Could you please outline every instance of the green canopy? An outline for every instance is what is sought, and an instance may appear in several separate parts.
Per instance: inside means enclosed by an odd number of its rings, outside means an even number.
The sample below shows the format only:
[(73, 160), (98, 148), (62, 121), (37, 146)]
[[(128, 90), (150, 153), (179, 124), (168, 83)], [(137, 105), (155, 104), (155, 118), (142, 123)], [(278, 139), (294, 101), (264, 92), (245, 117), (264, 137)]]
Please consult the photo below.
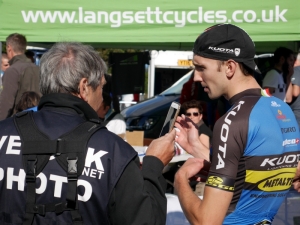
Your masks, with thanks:
[(78, 41), (105, 47), (138, 47), (152, 49), (186, 49), (190, 50), (195, 39), (204, 29), (217, 23), (232, 23), (246, 30), (255, 42), (290, 43), (294, 46), (296, 41), (300, 41), (300, 31), (299, 0), (275, 0), (269, 1), (253, 0), (249, 1), (231, 0), (226, 2), (218, 0), (201, 1), (197, 0), (184, 1), (180, 0), (132, 0), (128, 1), (116, 0), (71, 0), (0, 0), (0, 41), (4, 41), (9, 34), (17, 32), (26, 35), (28, 42), (48, 44), (59, 41)]

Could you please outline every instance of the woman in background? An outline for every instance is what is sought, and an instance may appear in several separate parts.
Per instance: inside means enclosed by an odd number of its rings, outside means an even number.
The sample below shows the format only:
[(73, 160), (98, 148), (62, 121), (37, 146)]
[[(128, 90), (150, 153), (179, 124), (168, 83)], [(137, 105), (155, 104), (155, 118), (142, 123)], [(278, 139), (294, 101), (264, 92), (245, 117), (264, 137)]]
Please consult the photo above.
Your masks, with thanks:
[(28, 91), (23, 93), (20, 100), (17, 104), (16, 109), (16, 113), (26, 110), (30, 110), (37, 111), (36, 109), (38, 104), (40, 100), (40, 96), (35, 92), (31, 91)]

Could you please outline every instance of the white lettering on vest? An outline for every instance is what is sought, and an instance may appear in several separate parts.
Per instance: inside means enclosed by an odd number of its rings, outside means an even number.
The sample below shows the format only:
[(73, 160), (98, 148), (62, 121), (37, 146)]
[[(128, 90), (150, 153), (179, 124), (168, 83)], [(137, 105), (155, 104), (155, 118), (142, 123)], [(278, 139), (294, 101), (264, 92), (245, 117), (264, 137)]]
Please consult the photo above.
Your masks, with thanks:
[(13, 147), (19, 147), (21, 146), (20, 137), (21, 136), (10, 136), (9, 139), (8, 145), (7, 147), (6, 154), (13, 154), (18, 155), (20, 154), (20, 150), (13, 149)]
[(68, 177), (64, 177), (56, 175), (51, 174), (49, 179), (55, 182), (54, 197), (60, 198), (61, 197), (62, 185), (64, 183), (68, 183), (67, 178)]
[(100, 151), (95, 154), (94, 153), (94, 148), (88, 148), (87, 154), (86, 156), (85, 167), (91, 167), (91, 165), (94, 161), (95, 163), (98, 171), (99, 170), (104, 171), (103, 165), (101, 161), (101, 157), (106, 154), (108, 153), (108, 152), (100, 150)]
[(96, 172), (97, 173), (98, 173), (98, 179), (101, 179), (102, 174), (104, 174), (104, 171), (100, 171), (95, 169), (92, 169), (88, 167), (84, 167), (82, 174), (83, 175), (88, 176), (94, 178), (96, 178), (97, 176)]
[(40, 187), (36, 189), (36, 193), (39, 194), (41, 194), (45, 192), (47, 185), (47, 177), (42, 173), (41, 173), (36, 177), (39, 178), (40, 178), (41, 182)]
[(2, 136), (0, 140), (0, 151), (4, 143), (7, 138), (7, 136)]
[(91, 169), (91, 173), (90, 176), (94, 178), (96, 178), (96, 176), (97, 170), (95, 169)]
[(0, 168), (0, 181), (2, 181), (4, 177), (4, 169), (2, 168)]
[[(18, 184), (18, 190), (20, 191), (24, 191), (26, 174), (24, 170), (22, 169), (19, 170), (19, 175), (14, 175), (14, 168), (8, 167), (7, 169), (6, 176), (4, 170), (4, 169), (0, 167), (0, 187), (6, 183), (7, 184), (6, 188), (8, 189), (12, 189), (13, 183), (13, 182), (17, 182)], [(82, 196), (78, 194), (78, 200), (86, 202), (87, 201), (91, 198), (93, 190), (92, 185), (87, 181), (80, 179), (78, 179), (77, 183), (77, 187), (79, 186), (83, 186), (85, 190)], [(64, 177), (56, 175), (50, 174), (50, 176), (49, 180), (51, 180), (55, 182), (54, 193), (54, 197), (60, 198), (61, 196), (63, 183), (67, 183), (67, 177)], [(40, 173), (36, 178), (40, 178), (41, 183), (39, 188), (35, 189), (37, 194), (42, 194), (46, 191), (47, 183), (47, 178), (44, 173)], [(6, 178), (6, 182), (4, 181)], [(100, 175), (98, 176), (101, 176), (101, 172)]]
[(12, 189), (13, 183), (13, 182), (17, 182), (18, 184), (18, 190), (20, 191), (24, 191), (24, 187), (25, 177), (26, 175), (24, 170), (19, 170), (19, 175), (14, 175), (14, 168), (8, 167), (7, 170), (7, 189)]
[(80, 180), (80, 178), (77, 183), (77, 186), (84, 186), (85, 190), (84, 195), (82, 195), (82, 196), (78, 194), (78, 200), (85, 202), (86, 202), (91, 198), (92, 192), (92, 187), (90, 183), (84, 180)]

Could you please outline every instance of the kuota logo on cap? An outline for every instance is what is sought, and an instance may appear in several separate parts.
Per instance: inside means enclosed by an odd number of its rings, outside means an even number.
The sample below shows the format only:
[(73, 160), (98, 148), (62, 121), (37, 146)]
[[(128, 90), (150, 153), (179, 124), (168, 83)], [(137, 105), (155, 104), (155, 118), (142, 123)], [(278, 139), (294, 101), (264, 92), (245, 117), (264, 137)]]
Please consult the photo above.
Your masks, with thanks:
[(235, 48), (235, 55), (238, 56), (239, 56), (240, 52), (240, 48)]
[(208, 47), (208, 49), (214, 51), (214, 52), (229, 53), (233, 54), (234, 52), (234, 50), (232, 49), (223, 48), (215, 47), (210, 47), (212, 46)]

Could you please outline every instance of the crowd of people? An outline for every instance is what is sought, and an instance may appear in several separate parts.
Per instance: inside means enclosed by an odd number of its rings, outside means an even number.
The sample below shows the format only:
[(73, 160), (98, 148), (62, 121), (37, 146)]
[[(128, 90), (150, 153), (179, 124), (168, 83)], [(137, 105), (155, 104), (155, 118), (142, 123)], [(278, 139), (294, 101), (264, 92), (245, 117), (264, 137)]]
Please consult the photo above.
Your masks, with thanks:
[[(183, 92), (182, 103), (183, 114), (176, 118), (175, 129), (150, 143), (141, 163), (136, 151), (124, 139), (126, 128), (116, 97), (110, 91), (106, 64), (97, 52), (90, 46), (74, 42), (60, 42), (53, 45), (41, 58), (40, 66), (36, 66), (25, 53), (27, 42), (25, 36), (17, 33), (9, 35), (6, 40), (6, 53), (2, 55), (1, 74), (2, 88), (0, 99), (0, 223), (19, 224), (166, 224), (167, 201), (165, 196), (167, 183), (163, 171), (175, 154), (175, 142), (193, 156), (180, 165), (173, 182), (184, 214), (191, 224), (271, 224), (281, 204), (292, 187), (300, 192), (300, 172), (299, 153), (300, 149), (299, 134), (300, 103), (298, 98), (300, 91), (300, 53), (296, 59), (292, 50), (281, 47), (274, 52), (274, 68), (265, 75), (261, 86), (253, 74), (260, 73), (254, 60), (255, 47), (251, 38), (243, 29), (231, 24), (219, 24), (207, 29), (196, 38), (193, 49), (194, 75), (186, 86), (201, 85), (201, 91), (207, 95), (206, 99), (197, 99), (198, 90), (187, 88), (194, 93)], [(218, 114), (219, 119), (214, 123), (206, 125), (209, 110), (215, 111), (215, 103), (220, 100), (226, 110)], [(190, 183), (195, 180), (205, 183), (203, 199), (199, 198), (192, 188)], [(202, 106), (207, 99), (208, 105)]]

